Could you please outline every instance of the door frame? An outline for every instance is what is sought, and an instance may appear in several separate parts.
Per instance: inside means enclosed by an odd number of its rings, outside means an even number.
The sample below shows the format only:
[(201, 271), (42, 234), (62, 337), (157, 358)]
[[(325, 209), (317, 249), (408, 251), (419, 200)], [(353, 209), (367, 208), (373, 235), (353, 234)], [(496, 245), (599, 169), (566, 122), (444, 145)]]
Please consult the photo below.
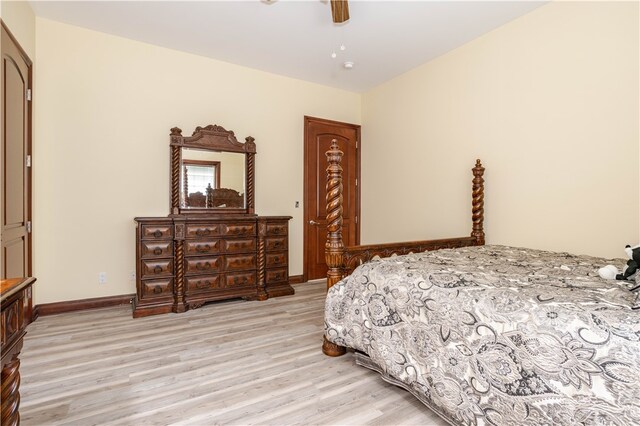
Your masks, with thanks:
[[(308, 282), (308, 252), (307, 245), (309, 236), (308, 235), (307, 226), (310, 219), (308, 208), (310, 194), (308, 190), (309, 175), (310, 171), (308, 167), (308, 158), (309, 154), (307, 150), (308, 124), (314, 122), (331, 125), (336, 125), (353, 128), (356, 132), (357, 149), (356, 150), (356, 177), (357, 181), (356, 190), (356, 214), (357, 220), (355, 225), (356, 245), (360, 245), (361, 203), (361, 150), (362, 146), (361, 129), (360, 125), (315, 117), (304, 115), (304, 131), (303, 146), (304, 150), (303, 175), (303, 265), (302, 282)], [(325, 177), (322, 181), (327, 181)]]
[[(16, 38), (2, 19), (0, 19), (0, 27), (4, 30), (15, 45), (28, 68), (28, 88), (31, 89), (31, 100), (27, 102), (27, 128), (28, 130), (25, 155), (31, 155), (31, 166), (26, 168), (27, 187), (26, 190), (27, 206), (26, 213), (28, 222), (31, 222), (31, 227), (33, 227), (33, 201), (32, 197), (33, 191), (33, 145), (32, 147), (33, 134), (33, 62), (29, 57)], [(27, 240), (28, 244), (27, 255), (27, 276), (33, 276), (33, 231), (27, 233)], [(4, 175), (0, 174), (0, 191), (4, 198)], [(5, 141), (4, 138), (1, 147), (0, 160), (4, 154), (5, 147), (4, 145)], [(0, 119), (2, 129), (3, 133), (5, 129), (4, 117), (4, 113)], [(4, 225), (0, 224), (0, 227)]]

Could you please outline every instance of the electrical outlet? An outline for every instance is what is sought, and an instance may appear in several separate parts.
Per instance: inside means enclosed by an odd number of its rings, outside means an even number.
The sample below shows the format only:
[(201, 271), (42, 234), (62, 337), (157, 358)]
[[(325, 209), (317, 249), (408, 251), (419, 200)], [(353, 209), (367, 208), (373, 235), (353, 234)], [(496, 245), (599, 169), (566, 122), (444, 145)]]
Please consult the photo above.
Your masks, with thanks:
[(107, 273), (105, 272), (99, 272), (98, 275), (98, 283), (101, 284), (106, 284), (107, 282)]
[(299, 208), (299, 201), (296, 201), (295, 204), (295, 208)]
[(130, 282), (131, 281), (135, 281), (136, 279), (136, 273), (135, 271), (131, 271), (129, 275)]

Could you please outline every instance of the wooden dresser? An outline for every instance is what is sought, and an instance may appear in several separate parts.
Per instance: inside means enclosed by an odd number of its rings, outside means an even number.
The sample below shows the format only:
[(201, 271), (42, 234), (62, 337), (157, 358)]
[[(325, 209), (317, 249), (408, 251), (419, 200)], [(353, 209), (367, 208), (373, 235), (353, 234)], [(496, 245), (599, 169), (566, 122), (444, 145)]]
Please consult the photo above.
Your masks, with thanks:
[[(136, 295), (133, 308), (133, 317), (173, 312), (182, 312), (202, 306), (205, 302), (234, 298), (257, 300), (295, 294), (288, 281), (288, 223), (291, 216), (260, 216), (255, 213), (255, 163), (256, 145), (253, 137), (246, 137), (244, 143), (238, 141), (233, 131), (229, 131), (218, 125), (210, 125), (203, 127), (197, 127), (191, 136), (182, 136), (182, 130), (176, 127), (170, 129), (170, 196), (171, 214), (166, 217), (136, 217)], [(204, 199), (196, 203), (192, 195), (205, 193)]]
[(32, 314), (32, 285), (36, 278), (17, 278), (13, 279), (0, 280), (1, 328), (1, 363), (2, 367), (1, 374), (1, 413), (2, 425), (18, 425), (20, 420), (19, 413), (19, 407), (20, 397), (19, 392), (20, 376), (19, 371), (20, 361), (18, 357), (22, 347), (26, 326), (31, 322)]
[(208, 215), (199, 217), (184, 216), (152, 218), (136, 218), (137, 290), (133, 313), (134, 317), (173, 312), (181, 312), (202, 306), (206, 302), (234, 298), (256, 299), (261, 300), (295, 293), (288, 281), (288, 226), (289, 216), (224, 215)]

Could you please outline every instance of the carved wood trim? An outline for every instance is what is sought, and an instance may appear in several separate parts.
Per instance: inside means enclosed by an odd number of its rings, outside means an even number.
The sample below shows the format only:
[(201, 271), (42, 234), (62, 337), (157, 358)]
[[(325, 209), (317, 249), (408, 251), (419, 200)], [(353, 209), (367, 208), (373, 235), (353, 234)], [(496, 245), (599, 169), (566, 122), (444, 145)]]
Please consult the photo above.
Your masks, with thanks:
[(325, 257), (328, 268), (327, 277), (327, 288), (329, 288), (342, 279), (344, 261), (343, 257), (344, 253), (344, 245), (342, 235), (343, 192), (342, 177), (342, 168), (340, 164), (344, 154), (339, 148), (335, 138), (326, 154), (329, 165), (327, 166), (326, 205), (327, 239), (325, 246)]
[(475, 167), (472, 170), (474, 177), (472, 182), (473, 186), (472, 193), (472, 213), (473, 229), (471, 235), (475, 240), (476, 245), (485, 245), (485, 235), (483, 227), (484, 215), (484, 181), (483, 177), (485, 169), (482, 165), (480, 159), (477, 159)]
[[(255, 144), (254, 146), (254, 153), (248, 153), (246, 156), (246, 170), (247, 176), (246, 201), (246, 208), (248, 214), (255, 214), (255, 204), (254, 206), (255, 198)], [(247, 143), (253, 142), (253, 138), (249, 137), (247, 139)]]
[(20, 375), (19, 371), (20, 361), (17, 356), (10, 362), (2, 367), (1, 374), (1, 425), (16, 426), (20, 423), (19, 407), (20, 399), (19, 389), (20, 381)]
[(171, 129), (171, 146), (176, 145), (181, 147), (216, 150), (223, 150), (228, 152), (251, 153), (256, 153), (254, 138), (250, 137), (245, 138), (245, 144), (238, 141), (233, 131), (227, 130), (221, 126), (215, 125), (209, 125), (204, 127), (198, 126), (190, 137), (185, 137), (181, 135), (182, 130), (176, 127)]
[[(181, 148), (177, 145), (171, 145), (171, 158), (170, 162), (171, 178), (171, 214), (179, 214), (180, 204), (180, 174), (181, 152)], [(171, 137), (172, 141), (175, 137), (172, 132)], [(171, 132), (181, 129), (173, 128)]]
[[(171, 149), (170, 170), (171, 215), (178, 215), (185, 214), (190, 215), (217, 214), (255, 214), (255, 161), (256, 147), (255, 140), (252, 136), (245, 137), (245, 144), (238, 141), (233, 131), (228, 131), (221, 126), (215, 125), (210, 125), (203, 127), (198, 126), (191, 137), (184, 137), (180, 128), (176, 127), (170, 128), (170, 145)], [(244, 208), (203, 208), (189, 209), (181, 208), (180, 191), (182, 171), (181, 148), (188, 148), (243, 153), (246, 157), (245, 161), (246, 167), (245, 174), (246, 186), (245, 190), (246, 204)], [(183, 183), (186, 190), (186, 179)]]
[(175, 268), (174, 266), (175, 273), (174, 277), (175, 289), (175, 293), (174, 312), (180, 313), (187, 310), (188, 306), (185, 302), (184, 277), (184, 239), (178, 239), (176, 238), (174, 242), (175, 248)]
[(265, 242), (267, 225), (265, 219), (258, 219), (258, 245), (257, 256), (258, 270), (257, 274), (258, 282), (258, 300), (265, 300), (269, 297), (266, 290), (266, 283), (265, 279), (266, 271), (265, 267), (266, 261), (266, 257)]
[(344, 252), (343, 259), (343, 277), (350, 275), (357, 266), (370, 261), (376, 257), (383, 258), (395, 255), (404, 255), (412, 253), (417, 253), (448, 248), (457, 248), (476, 245), (476, 239), (473, 237), (459, 237), (446, 239), (417, 241), (358, 246), (347, 247)]

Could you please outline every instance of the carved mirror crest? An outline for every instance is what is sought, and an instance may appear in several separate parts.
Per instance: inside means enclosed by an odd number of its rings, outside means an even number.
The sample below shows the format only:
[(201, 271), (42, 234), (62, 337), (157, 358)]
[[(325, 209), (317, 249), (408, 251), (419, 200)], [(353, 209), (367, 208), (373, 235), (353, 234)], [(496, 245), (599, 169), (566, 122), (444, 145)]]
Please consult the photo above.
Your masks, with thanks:
[(217, 125), (211, 125), (204, 127), (197, 127), (191, 137), (183, 137), (181, 129), (175, 127), (171, 129), (171, 214), (236, 213), (254, 214), (254, 158), (256, 151), (254, 138), (250, 137), (245, 138), (245, 143), (238, 142), (233, 131), (228, 131)]

